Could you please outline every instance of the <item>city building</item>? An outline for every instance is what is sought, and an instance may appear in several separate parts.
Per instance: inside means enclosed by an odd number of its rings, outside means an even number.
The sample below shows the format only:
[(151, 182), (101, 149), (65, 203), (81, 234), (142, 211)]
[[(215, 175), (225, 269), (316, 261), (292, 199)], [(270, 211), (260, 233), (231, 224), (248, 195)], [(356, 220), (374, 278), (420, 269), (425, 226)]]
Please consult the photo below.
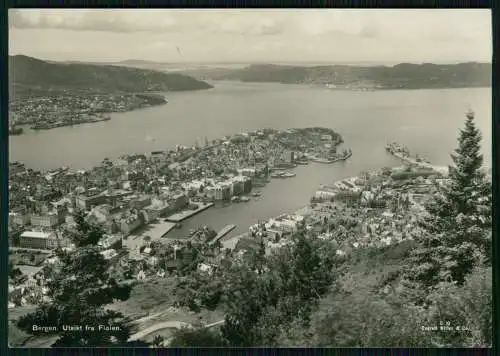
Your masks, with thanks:
[(204, 186), (204, 182), (196, 180), (191, 182), (181, 184), (181, 185), (185, 192), (187, 196), (192, 197), (196, 195)]
[(68, 245), (68, 241), (63, 238), (59, 238), (57, 234), (53, 232), (50, 232), (26, 231), (20, 235), (20, 246), (26, 248), (39, 249), (50, 250), (54, 249), (58, 247), (65, 247)]
[(232, 195), (240, 195), (244, 193), (244, 184), (242, 181), (235, 179), (233, 179), (232, 182)]
[(111, 218), (111, 212), (112, 208), (109, 204), (104, 204), (94, 207), (91, 211), (89, 215), (90, 215), (94, 216), (99, 223), (103, 223), (107, 221)]
[(102, 239), (98, 242), (98, 245), (107, 250), (108, 249), (118, 250), (122, 248), (122, 235), (104, 235)]
[(243, 169), (238, 169), (237, 171), (239, 175), (246, 176), (252, 178), (256, 175), (256, 170), (253, 168), (241, 168)]
[(103, 228), (106, 233), (110, 234), (114, 234), (119, 232), (120, 231), (120, 227), (114, 218), (111, 218), (109, 219), (103, 223)]
[(179, 210), (184, 208), (185, 207), (189, 204), (189, 200), (186, 194), (182, 193), (178, 193), (173, 195), (168, 199), (168, 204), (175, 210)]
[(141, 209), (146, 207), (150, 205), (151, 203), (151, 198), (147, 196), (142, 196), (132, 200), (131, 199), (130, 206), (133, 209)]
[(94, 206), (95, 206), (106, 203), (107, 201), (107, 197), (103, 195), (97, 195), (89, 196), (81, 195), (76, 197), (76, 206), (81, 209), (85, 210), (89, 210)]
[(138, 215), (131, 215), (121, 221), (120, 228), (121, 232), (127, 235), (134, 231), (142, 225), (141, 219), (140, 219)]
[(61, 223), (59, 214), (53, 213), (47, 213), (49, 214), (39, 215), (32, 215), (30, 218), (30, 222), (31, 226), (35, 227), (46, 228), (51, 229), (57, 226)]
[(104, 259), (108, 260), (112, 263), (114, 263), (118, 261), (120, 257), (116, 250), (112, 249), (108, 249), (100, 252)]
[(215, 200), (230, 200), (232, 191), (231, 193), (232, 186), (230, 183), (224, 182), (219, 182), (215, 187)]
[(20, 226), (24, 226), (29, 224), (30, 222), (30, 215), (26, 213), (20, 213), (22, 212), (18, 213), (9, 213), (9, 223), (15, 225)]
[[(242, 188), (242, 193), (245, 194), (249, 193), (252, 189), (252, 179), (249, 177), (244, 175), (240, 175), (233, 178), (233, 182), (237, 182), (242, 183), (243, 187)], [(234, 187), (233, 190), (234, 192)]]

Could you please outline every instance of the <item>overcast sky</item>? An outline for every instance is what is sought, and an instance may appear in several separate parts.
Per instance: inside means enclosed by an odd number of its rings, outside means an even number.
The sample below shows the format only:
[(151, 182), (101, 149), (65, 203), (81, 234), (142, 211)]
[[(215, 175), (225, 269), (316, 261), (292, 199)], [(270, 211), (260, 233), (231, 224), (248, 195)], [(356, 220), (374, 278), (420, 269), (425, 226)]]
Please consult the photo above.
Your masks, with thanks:
[(166, 62), (378, 62), (386, 63), (401, 62), (433, 62), (490, 61), (492, 56), (491, 31), (491, 16), (489, 10), (357, 10), (351, 9), (265, 10), (46, 10), (9, 10), (9, 52), (53, 60), (114, 61), (137, 59)]

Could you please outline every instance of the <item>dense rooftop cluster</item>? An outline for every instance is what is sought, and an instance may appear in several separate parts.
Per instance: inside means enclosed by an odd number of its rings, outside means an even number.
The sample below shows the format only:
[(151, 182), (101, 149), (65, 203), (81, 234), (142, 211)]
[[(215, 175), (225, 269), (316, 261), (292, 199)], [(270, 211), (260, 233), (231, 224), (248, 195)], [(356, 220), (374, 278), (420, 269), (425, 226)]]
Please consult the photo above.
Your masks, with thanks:
[(110, 118), (104, 113), (119, 112), (123, 112), (154, 105), (164, 104), (166, 102), (164, 98), (160, 96), (148, 95), (120, 94), (105, 94), (97, 95), (89, 93), (90, 94), (49, 96), (28, 98), (12, 102), (10, 106), (9, 123), (11, 127), (24, 124), (30, 124), (33, 129), (50, 129), (55, 127), (66, 126), (83, 123), (102, 121)]
[[(204, 251), (203, 255), (217, 256), (215, 249), (223, 247), (220, 243), (211, 243), (208, 250), (202, 246), (215, 237), (211, 231), (201, 245), (195, 248), (199, 232), (194, 231), (184, 239), (174, 243), (177, 249), (175, 258), (157, 261), (156, 251), (171, 245), (171, 240), (161, 238), (181, 220), (196, 211), (207, 208), (215, 202), (228, 201), (232, 198), (249, 195), (254, 187), (269, 182), (271, 171), (296, 167), (296, 160), (306, 160), (305, 155), (318, 155), (330, 152), (342, 141), (341, 136), (329, 129), (311, 128), (281, 131), (266, 129), (237, 135), (210, 142), (206, 141), (204, 146), (187, 147), (180, 145), (171, 150), (124, 156), (114, 161), (105, 158), (100, 165), (90, 170), (71, 170), (65, 167), (46, 172), (34, 171), (19, 163), (12, 163), (9, 172), (9, 235), (17, 260), (27, 261), (41, 272), (43, 259), (32, 259), (31, 255), (38, 251), (49, 256), (53, 250), (59, 248), (74, 249), (68, 238), (75, 226), (74, 213), (82, 213), (88, 222), (102, 226), (106, 234), (106, 240), (102, 242), (101, 247), (106, 258), (115, 261), (115, 270), (121, 271), (121, 277), (145, 278), (151, 274), (163, 273), (179, 268), (178, 261), (190, 260), (193, 250)], [(232, 244), (224, 241), (226, 247)]]

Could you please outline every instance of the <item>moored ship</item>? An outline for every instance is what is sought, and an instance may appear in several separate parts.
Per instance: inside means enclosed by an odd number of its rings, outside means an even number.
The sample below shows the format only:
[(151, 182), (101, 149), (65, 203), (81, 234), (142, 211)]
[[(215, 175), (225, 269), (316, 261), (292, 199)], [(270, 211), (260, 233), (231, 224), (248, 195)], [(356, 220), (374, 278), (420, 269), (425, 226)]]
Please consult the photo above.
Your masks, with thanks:
[(271, 175), (272, 178), (288, 178), (295, 177), (296, 175), (295, 173), (283, 171), (279, 171), (277, 172), (273, 172)]

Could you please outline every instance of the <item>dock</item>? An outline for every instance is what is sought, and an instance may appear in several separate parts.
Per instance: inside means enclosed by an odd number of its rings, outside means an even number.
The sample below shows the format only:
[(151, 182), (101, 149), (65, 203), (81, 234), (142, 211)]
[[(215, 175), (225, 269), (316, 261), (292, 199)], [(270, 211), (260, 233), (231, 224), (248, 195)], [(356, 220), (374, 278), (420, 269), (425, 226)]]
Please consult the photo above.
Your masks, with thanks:
[(438, 166), (422, 161), (417, 161), (416, 158), (413, 158), (409, 156), (406, 156), (400, 153), (396, 152), (389, 152), (391, 155), (398, 159), (407, 164), (416, 166), (421, 168), (428, 169), (435, 171), (441, 174), (446, 175), (448, 174), (448, 168), (446, 167)]
[(155, 240), (160, 239), (166, 235), (173, 229), (175, 228), (176, 224), (177, 223), (171, 222), (163, 222), (161, 223), (153, 223), (148, 225), (140, 231), (140, 236), (146, 236), (146, 235), (150, 236), (152, 240)]
[(213, 206), (215, 204), (213, 203), (208, 203), (206, 204), (200, 204), (199, 208), (195, 210), (187, 210), (177, 213), (174, 214), (166, 218), (165, 220), (169, 222), (173, 222), (175, 223), (180, 222), (197, 214)]
[(211, 245), (215, 243), (228, 234), (237, 227), (237, 225), (231, 224), (226, 226), (222, 229), (219, 232), (209, 243), (209, 245)]

